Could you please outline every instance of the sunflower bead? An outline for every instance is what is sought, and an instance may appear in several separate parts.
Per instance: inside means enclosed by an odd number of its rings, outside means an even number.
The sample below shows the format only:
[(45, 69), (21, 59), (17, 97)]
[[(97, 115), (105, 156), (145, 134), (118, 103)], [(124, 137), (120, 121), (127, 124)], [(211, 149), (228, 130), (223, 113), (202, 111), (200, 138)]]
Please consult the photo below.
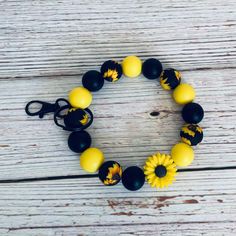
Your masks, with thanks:
[(147, 181), (151, 186), (152, 187), (160, 188), (167, 187), (172, 184), (173, 181), (175, 181), (175, 176), (177, 171), (176, 166), (176, 165), (173, 160), (169, 155), (159, 153), (155, 153), (157, 154), (151, 156), (146, 160), (144, 168), (144, 173), (146, 177)]
[(104, 79), (110, 82), (115, 82), (121, 78), (122, 74), (122, 66), (117, 62), (113, 60), (109, 60), (105, 62), (104, 62), (102, 66), (101, 67), (101, 73)]
[(174, 89), (180, 84), (181, 80), (181, 76), (180, 72), (172, 68), (168, 68), (163, 71), (160, 76), (160, 83), (163, 89), (167, 90), (171, 90)]
[(181, 140), (185, 143), (191, 146), (195, 146), (201, 142), (203, 138), (203, 132), (201, 127), (195, 124), (187, 124), (183, 126), (180, 132)]
[(83, 109), (75, 108), (70, 108), (68, 111), (68, 112), (64, 119), (65, 126), (69, 128), (79, 128), (87, 124), (89, 120), (89, 117)]
[(121, 180), (122, 173), (122, 169), (118, 162), (112, 161), (108, 161), (103, 163), (99, 170), (98, 177), (99, 175), (99, 178), (103, 184), (108, 186), (115, 185)]

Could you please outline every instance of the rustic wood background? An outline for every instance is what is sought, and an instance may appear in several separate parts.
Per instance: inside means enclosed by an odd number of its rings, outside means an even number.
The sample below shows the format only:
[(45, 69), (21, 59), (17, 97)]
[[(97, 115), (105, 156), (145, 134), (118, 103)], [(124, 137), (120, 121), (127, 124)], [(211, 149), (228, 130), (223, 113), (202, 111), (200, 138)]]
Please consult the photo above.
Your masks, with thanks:
[[(190, 0), (169, 0), (157, 1), (138, 0), (132, 1), (87, 0), (83, 1), (69, 0), (5, 0), (0, 0), (0, 185), (0, 235), (42, 236), (106, 235), (236, 235), (236, 137), (235, 133), (236, 121), (236, 0)], [(197, 102), (201, 103), (205, 110), (205, 119), (201, 124), (204, 129), (205, 138), (202, 144), (195, 148), (196, 158), (190, 168), (194, 169), (179, 174), (177, 182), (168, 189), (159, 191), (151, 188), (146, 184), (139, 192), (129, 192), (120, 184), (114, 187), (104, 187), (97, 178), (83, 178), (84, 172), (79, 165), (79, 156), (67, 149), (67, 133), (54, 126), (51, 114), (40, 120), (36, 117), (27, 117), (24, 111), (25, 104), (32, 99), (39, 99), (52, 102), (59, 97), (67, 97), (68, 91), (81, 84), (81, 75), (89, 69), (99, 69), (103, 61), (110, 59), (120, 60), (130, 54), (139, 55), (143, 60), (150, 57), (160, 58), (165, 67), (175, 67), (182, 72), (184, 80), (194, 86), (197, 92)], [(117, 84), (106, 83), (102, 91), (96, 93), (91, 107), (95, 116), (95, 123), (88, 129), (93, 138), (93, 145), (103, 150), (107, 160), (117, 160), (124, 168), (130, 165), (142, 166), (147, 156), (158, 151), (169, 153), (172, 145), (179, 141), (178, 133), (183, 123), (180, 114), (181, 107), (172, 102), (171, 94), (161, 89), (158, 81), (149, 81), (141, 76), (137, 79), (122, 78)], [(151, 116), (152, 111), (160, 112), (158, 116)]]

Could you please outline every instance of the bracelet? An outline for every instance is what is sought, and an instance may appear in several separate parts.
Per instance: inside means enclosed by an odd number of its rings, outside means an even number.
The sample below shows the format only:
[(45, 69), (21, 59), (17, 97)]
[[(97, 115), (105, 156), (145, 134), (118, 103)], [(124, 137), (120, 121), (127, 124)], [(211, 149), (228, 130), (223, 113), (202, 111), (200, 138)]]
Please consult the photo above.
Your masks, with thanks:
[[(67, 131), (71, 131), (68, 138), (68, 146), (73, 152), (80, 153), (80, 164), (82, 169), (90, 173), (94, 173), (98, 171), (97, 175), (103, 184), (107, 186), (115, 185), (121, 181), (125, 188), (132, 191), (136, 191), (144, 185), (145, 179), (152, 187), (159, 188), (168, 187), (175, 179), (177, 172), (177, 167), (185, 167), (191, 164), (194, 158), (194, 152), (192, 147), (200, 143), (203, 138), (203, 133), (202, 128), (197, 124), (204, 118), (204, 110), (198, 103), (194, 103), (195, 95), (195, 91), (191, 85), (185, 83), (181, 83), (181, 76), (180, 72), (172, 68), (163, 69), (161, 62), (153, 57), (143, 62), (136, 56), (128, 56), (121, 63), (111, 60), (105, 61), (101, 67), (101, 71), (91, 70), (85, 73), (82, 78), (83, 87), (76, 87), (70, 91), (68, 100), (61, 98), (57, 99), (54, 104), (37, 100), (33, 100), (26, 105), (25, 110), (28, 115), (33, 116), (38, 115), (41, 119), (47, 113), (53, 112), (55, 124)], [(160, 84), (164, 90), (173, 90), (173, 98), (177, 104), (184, 105), (182, 111), (182, 117), (186, 124), (182, 127), (180, 132), (181, 142), (172, 147), (170, 155), (164, 154), (159, 152), (147, 158), (143, 169), (137, 166), (130, 166), (123, 171), (119, 163), (115, 161), (104, 161), (104, 153), (99, 149), (91, 146), (92, 140), (90, 135), (85, 129), (89, 127), (93, 121), (93, 114), (89, 108), (92, 101), (92, 93), (100, 90), (104, 86), (104, 80), (115, 83), (124, 75), (131, 78), (138, 77), (141, 73), (149, 80), (155, 80), (159, 78)], [(38, 104), (42, 107), (36, 112), (31, 112), (32, 106)]]

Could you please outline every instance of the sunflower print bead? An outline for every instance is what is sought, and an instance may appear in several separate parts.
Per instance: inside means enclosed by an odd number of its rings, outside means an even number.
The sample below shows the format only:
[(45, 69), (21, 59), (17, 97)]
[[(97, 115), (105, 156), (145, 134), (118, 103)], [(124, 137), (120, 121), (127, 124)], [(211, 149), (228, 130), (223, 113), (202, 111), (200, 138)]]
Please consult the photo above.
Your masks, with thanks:
[(104, 162), (100, 168), (99, 171), (98, 175), (100, 180), (101, 180), (103, 184), (108, 186), (115, 185), (121, 180), (122, 173), (122, 169), (118, 162), (112, 161), (106, 161), (108, 162)]
[(176, 165), (171, 157), (171, 156), (165, 154), (157, 153), (156, 154), (151, 156), (146, 160), (144, 168), (144, 173), (146, 177), (147, 181), (151, 186), (151, 187), (160, 188), (167, 187), (172, 184), (173, 181), (175, 181), (176, 171), (177, 173)]
[(180, 132), (181, 140), (185, 143), (191, 146), (195, 146), (200, 143), (203, 139), (203, 132), (201, 127), (195, 124), (187, 124), (183, 126)]
[(160, 83), (163, 89), (167, 90), (171, 90), (174, 89), (180, 84), (181, 80), (181, 76), (180, 72), (172, 68), (168, 68), (163, 71), (160, 76)]
[(64, 122), (66, 127), (69, 128), (79, 128), (87, 124), (89, 120), (89, 117), (83, 109), (76, 108), (72, 108), (70, 109), (69, 109), (67, 114), (64, 118)]
[(121, 65), (117, 62), (112, 60), (107, 60), (109, 61), (104, 62), (102, 66), (101, 67), (101, 73), (104, 79), (110, 82), (115, 82), (120, 79), (120, 78), (122, 75), (122, 69)]

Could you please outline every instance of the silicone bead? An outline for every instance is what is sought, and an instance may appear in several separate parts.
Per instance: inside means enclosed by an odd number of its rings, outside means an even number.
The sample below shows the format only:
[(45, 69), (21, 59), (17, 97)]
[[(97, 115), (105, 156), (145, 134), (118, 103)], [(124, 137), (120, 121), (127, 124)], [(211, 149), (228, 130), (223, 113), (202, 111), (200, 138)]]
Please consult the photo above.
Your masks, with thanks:
[(90, 147), (91, 143), (91, 136), (85, 131), (76, 131), (71, 133), (68, 138), (68, 145), (69, 147), (73, 152), (80, 153), (84, 151), (88, 148)]
[(163, 71), (160, 76), (160, 83), (163, 89), (168, 90), (174, 89), (180, 84), (181, 80), (181, 76), (180, 72), (172, 68), (168, 68)]
[(132, 167), (128, 167), (123, 173), (122, 178), (122, 182), (125, 188), (131, 191), (135, 191), (141, 188), (143, 185), (145, 181), (145, 177), (142, 169), (136, 166), (130, 166)]
[(182, 110), (182, 116), (185, 122), (188, 123), (196, 124), (200, 122), (203, 119), (204, 115), (204, 111), (202, 107), (197, 103), (189, 103), (184, 106)]
[(100, 72), (94, 70), (90, 70), (83, 75), (82, 79), (82, 83), (84, 87), (90, 91), (94, 92), (99, 90), (103, 87), (104, 83), (104, 80)]
[(79, 108), (73, 108), (69, 109), (67, 114), (64, 118), (64, 122), (66, 127), (69, 128), (80, 128), (88, 123), (89, 119), (89, 117), (84, 110), (83, 110)]
[(187, 124), (183, 126), (180, 132), (180, 134), (182, 142), (183, 142), (191, 146), (194, 146), (198, 144), (202, 141), (203, 137), (203, 132), (201, 127), (195, 124)]
[(72, 107), (85, 109), (86, 108), (91, 104), (92, 100), (92, 94), (85, 88), (81, 87), (77, 87), (73, 89), (72, 89), (70, 93), (69, 94), (69, 103), (70, 103)]
[(173, 97), (176, 103), (181, 104), (181, 105), (189, 103), (193, 101), (195, 97), (195, 91), (191, 85), (187, 84), (181, 84), (175, 88), (173, 93)]
[(99, 169), (99, 173), (98, 174), (99, 178), (102, 182), (103, 184), (108, 186), (115, 185), (121, 180), (122, 173), (122, 169), (118, 163), (114, 161), (107, 161), (106, 163), (105, 161)]
[(101, 73), (104, 79), (110, 82), (115, 82), (121, 78), (122, 74), (122, 67), (118, 62), (111, 60), (107, 60), (109, 61), (104, 62), (102, 66), (101, 67)]
[(177, 172), (176, 165), (173, 160), (169, 155), (158, 153), (155, 154), (151, 156), (149, 156), (145, 163), (144, 169), (144, 173), (146, 177), (147, 182), (152, 186), (150, 187), (160, 188), (167, 187), (172, 184), (172, 183), (175, 179), (176, 173)]
[(123, 74), (128, 77), (132, 78), (136, 77), (140, 75), (142, 70), (142, 64), (141, 60), (138, 57), (134, 56), (128, 56), (123, 60), (122, 65)]
[(93, 173), (97, 171), (104, 161), (104, 155), (102, 151), (100, 149), (96, 148), (90, 147), (83, 152), (80, 157), (80, 165), (84, 170), (88, 172)]
[(188, 145), (184, 143), (178, 143), (172, 148), (171, 153), (172, 158), (177, 166), (184, 167), (185, 167), (191, 164), (194, 158), (194, 152), (192, 148)]
[(153, 80), (153, 79), (157, 79), (160, 75), (162, 71), (162, 65), (160, 61), (154, 58), (149, 58), (151, 59), (148, 59), (143, 63), (142, 68), (143, 75), (148, 79)]

